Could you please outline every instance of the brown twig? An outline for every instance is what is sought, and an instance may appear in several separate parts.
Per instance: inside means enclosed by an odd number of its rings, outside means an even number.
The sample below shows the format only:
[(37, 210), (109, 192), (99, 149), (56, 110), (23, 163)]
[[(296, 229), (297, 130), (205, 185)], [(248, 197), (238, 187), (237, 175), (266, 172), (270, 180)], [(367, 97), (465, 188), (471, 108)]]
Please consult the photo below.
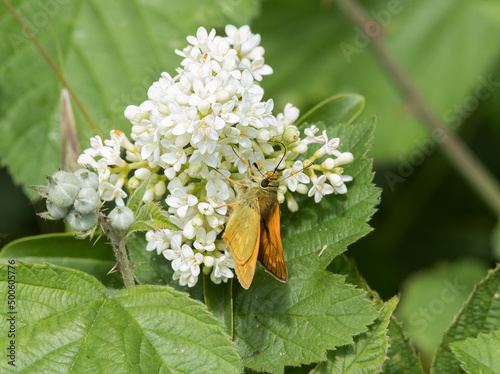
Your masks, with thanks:
[[(427, 127), (442, 140), (440, 143), (445, 154), (452, 165), (476, 191), (496, 214), (500, 217), (500, 187), (495, 179), (460, 138), (441, 121), (430, 108), (418, 91), (414, 83), (388, 49), (381, 33), (369, 33), (374, 54), (380, 64), (386, 71), (390, 78), (417, 113)], [(338, 5), (354, 24), (364, 30), (371, 23), (376, 22), (369, 17), (356, 0), (337, 0)]]

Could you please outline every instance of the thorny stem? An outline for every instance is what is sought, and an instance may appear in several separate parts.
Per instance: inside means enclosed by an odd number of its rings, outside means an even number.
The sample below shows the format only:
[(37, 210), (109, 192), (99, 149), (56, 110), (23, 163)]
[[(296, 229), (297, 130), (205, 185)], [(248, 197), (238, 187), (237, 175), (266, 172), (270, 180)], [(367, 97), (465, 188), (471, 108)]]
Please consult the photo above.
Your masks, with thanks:
[[(369, 33), (374, 53), (379, 62), (425, 124), (437, 137), (443, 139), (440, 143), (444, 152), (452, 165), (470, 184), (496, 214), (500, 216), (500, 187), (497, 182), (483, 165), (457, 135), (440, 120), (436, 116), (422, 97), (413, 82), (403, 69), (399, 63), (391, 54), (385, 43), (381, 33)], [(369, 27), (369, 24), (374, 22), (359, 5), (356, 0), (336, 0), (339, 6), (355, 25), (364, 30)]]
[(99, 222), (104, 232), (108, 237), (110, 239), (121, 274), (126, 288), (134, 286), (135, 284), (134, 276), (131, 268), (131, 264), (129, 260), (125, 244), (126, 242), (123, 237), (116, 232), (109, 224), (107, 217), (100, 213), (99, 218)]

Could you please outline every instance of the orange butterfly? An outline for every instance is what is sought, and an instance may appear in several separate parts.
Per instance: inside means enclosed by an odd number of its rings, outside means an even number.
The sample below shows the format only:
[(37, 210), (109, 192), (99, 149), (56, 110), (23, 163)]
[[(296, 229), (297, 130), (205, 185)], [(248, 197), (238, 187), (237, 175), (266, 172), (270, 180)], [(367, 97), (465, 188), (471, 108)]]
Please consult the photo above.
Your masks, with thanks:
[[(286, 282), (288, 278), (287, 270), (284, 258), (280, 230), (280, 213), (277, 193), (280, 181), (276, 169), (269, 173), (262, 164), (265, 174), (257, 175), (252, 168), (240, 158), (248, 167), (248, 185), (238, 183), (228, 178), (232, 182), (240, 186), (239, 200), (235, 203), (231, 204), (236, 206), (222, 237), (229, 247), (235, 264), (235, 270), (242, 288), (248, 289), (253, 281), (257, 259), (265, 270), (281, 282)], [(278, 164), (283, 161), (284, 155)]]

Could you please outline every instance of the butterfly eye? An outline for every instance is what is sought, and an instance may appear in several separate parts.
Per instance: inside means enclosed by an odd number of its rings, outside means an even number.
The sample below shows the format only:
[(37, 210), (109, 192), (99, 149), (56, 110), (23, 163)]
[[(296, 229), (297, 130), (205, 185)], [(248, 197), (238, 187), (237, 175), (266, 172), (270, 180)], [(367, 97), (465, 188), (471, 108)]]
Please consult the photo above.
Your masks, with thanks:
[(261, 187), (265, 187), (264, 188), (268, 186), (269, 184), (269, 180), (265, 178), (265, 180), (264, 178), (261, 182)]

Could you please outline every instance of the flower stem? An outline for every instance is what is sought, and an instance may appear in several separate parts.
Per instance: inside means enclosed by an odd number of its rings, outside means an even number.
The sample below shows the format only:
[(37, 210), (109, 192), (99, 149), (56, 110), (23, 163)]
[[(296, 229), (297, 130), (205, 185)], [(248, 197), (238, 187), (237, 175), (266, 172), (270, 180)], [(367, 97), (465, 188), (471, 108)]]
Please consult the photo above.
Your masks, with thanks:
[(112, 245), (119, 269), (121, 273), (125, 287), (127, 288), (135, 285), (135, 281), (133, 273), (131, 268), (131, 264), (128, 258), (127, 250), (125, 245), (126, 241), (124, 237), (120, 235), (110, 226), (106, 216), (100, 213), (99, 218), (99, 222), (103, 230), (110, 240)]
[[(440, 143), (445, 154), (450, 162), (455, 168), (477, 193), (482, 197), (485, 202), (496, 214), (500, 215), (500, 185), (460, 138), (440, 120), (425, 101), (413, 82), (403, 69), (397, 60), (391, 54), (385, 43), (382, 33), (377, 33), (371, 37), (371, 46), (378, 61), (421, 119), (426, 126), (442, 140)], [(336, 0), (339, 6), (355, 25), (363, 30), (368, 27), (370, 22), (376, 22), (369, 17), (356, 0)]]

